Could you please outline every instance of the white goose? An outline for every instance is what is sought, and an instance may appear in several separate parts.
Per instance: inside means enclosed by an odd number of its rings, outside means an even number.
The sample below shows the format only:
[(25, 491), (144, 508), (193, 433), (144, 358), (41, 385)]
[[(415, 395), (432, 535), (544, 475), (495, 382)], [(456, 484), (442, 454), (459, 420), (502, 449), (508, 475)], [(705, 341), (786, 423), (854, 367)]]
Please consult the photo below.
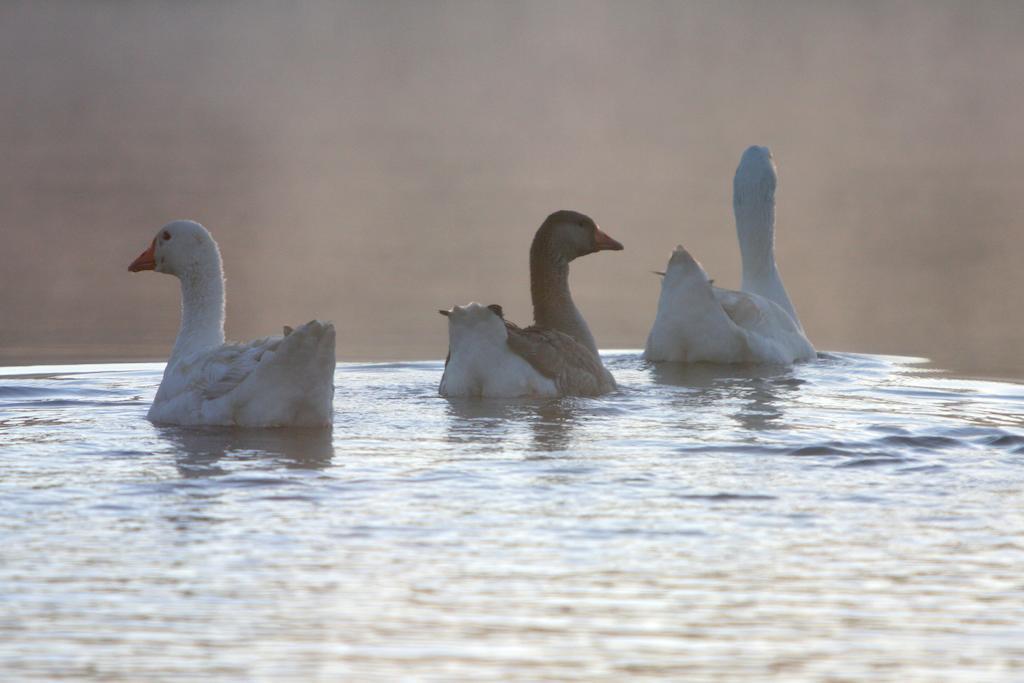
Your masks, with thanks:
[(773, 159), (768, 148), (753, 146), (744, 152), (734, 178), (734, 209), (743, 264), (742, 292), (715, 287), (700, 264), (681, 246), (674, 251), (663, 277), (656, 318), (649, 335), (643, 356), (650, 361), (789, 364), (815, 358), (815, 351), (804, 332), (783, 285), (774, 258), (774, 196), (777, 179)]
[(530, 276), (535, 325), (523, 329), (504, 320), (501, 307), (475, 304), (439, 311), (449, 319), (449, 355), (439, 389), (440, 395), (451, 397), (497, 397), (597, 395), (616, 389), (614, 379), (601, 362), (594, 339), (585, 321), (573, 302), (568, 285), (569, 263), (577, 257), (604, 250), (622, 250), (622, 245), (603, 232), (591, 218), (577, 212), (563, 210), (551, 214), (537, 231), (530, 249)]
[(313, 427), (329, 426), (332, 422), (335, 360), (335, 333), (333, 325), (314, 320), (293, 330), (286, 326), (284, 336), (269, 337), (242, 344), (224, 344), (224, 281), (220, 251), (206, 228), (194, 221), (176, 221), (163, 226), (150, 245), (128, 268), (133, 272), (152, 270), (173, 275), (181, 281), (182, 303), (181, 326), (148, 417), (154, 422), (163, 424), (262, 427), (294, 426)]

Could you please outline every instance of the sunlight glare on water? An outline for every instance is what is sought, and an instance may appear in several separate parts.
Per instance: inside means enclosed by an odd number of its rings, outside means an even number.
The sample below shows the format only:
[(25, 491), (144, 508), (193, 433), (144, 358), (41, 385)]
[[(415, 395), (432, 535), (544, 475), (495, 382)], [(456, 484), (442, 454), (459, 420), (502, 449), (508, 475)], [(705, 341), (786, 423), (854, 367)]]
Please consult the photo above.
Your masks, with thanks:
[(1014, 383), (957, 379), (912, 359), (832, 353), (794, 369), (649, 367), (630, 351), (605, 355), (622, 387), (605, 398), (535, 401), (449, 401), (436, 396), (441, 363), (339, 364), (334, 431), (193, 429), (154, 426), (144, 419), (163, 367), (157, 364), (0, 368), (0, 670), (9, 678), (46, 680), (63, 676), (135, 680), (192, 676), (210, 680), (464, 677), (475, 680), (586, 679), (656, 676), (724, 680), (1011, 680), (1024, 678), (1024, 387)]

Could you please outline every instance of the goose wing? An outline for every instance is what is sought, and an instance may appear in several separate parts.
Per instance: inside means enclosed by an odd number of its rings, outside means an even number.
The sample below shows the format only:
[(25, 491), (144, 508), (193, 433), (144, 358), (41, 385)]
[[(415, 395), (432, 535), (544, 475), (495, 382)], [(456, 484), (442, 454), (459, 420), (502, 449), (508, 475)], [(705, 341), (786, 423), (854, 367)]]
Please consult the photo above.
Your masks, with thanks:
[(715, 296), (728, 316), (736, 325), (745, 330), (770, 337), (776, 337), (781, 334), (804, 336), (797, 323), (782, 307), (770, 300), (752, 293), (714, 288)]
[(744, 292), (730, 290), (714, 287), (713, 291), (715, 297), (728, 317), (738, 326), (745, 329), (754, 329), (762, 322), (764, 315), (763, 310), (753, 296)]
[(249, 377), (256, 369), (262, 361), (271, 359), (284, 337), (273, 336), (246, 343), (225, 345), (208, 354), (203, 360), (192, 386), (199, 391), (203, 399), (212, 400), (230, 393)]
[(597, 357), (571, 337), (559, 331), (535, 326), (522, 328), (505, 320), (508, 333), (508, 347), (525, 360), (541, 374), (553, 380), (561, 395), (574, 395), (593, 396), (605, 393), (615, 388), (614, 379)]

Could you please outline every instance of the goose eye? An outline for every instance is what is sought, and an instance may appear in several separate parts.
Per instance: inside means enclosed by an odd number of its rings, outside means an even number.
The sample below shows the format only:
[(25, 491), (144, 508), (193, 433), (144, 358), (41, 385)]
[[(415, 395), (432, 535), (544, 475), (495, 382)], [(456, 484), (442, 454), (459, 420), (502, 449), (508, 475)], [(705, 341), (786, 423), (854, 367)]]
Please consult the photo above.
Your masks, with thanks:
[(171, 238), (171, 234), (166, 229), (162, 234), (162, 239), (165, 241), (169, 241)]

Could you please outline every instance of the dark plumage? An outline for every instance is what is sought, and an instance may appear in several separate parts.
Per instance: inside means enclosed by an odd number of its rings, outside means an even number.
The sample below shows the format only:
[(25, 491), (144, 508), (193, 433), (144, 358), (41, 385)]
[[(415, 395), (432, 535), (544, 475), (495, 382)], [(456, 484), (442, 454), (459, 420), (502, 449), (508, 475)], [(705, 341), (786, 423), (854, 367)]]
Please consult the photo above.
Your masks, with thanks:
[(575, 340), (558, 330), (541, 328), (536, 326), (521, 328), (510, 322), (505, 321), (508, 332), (508, 347), (525, 360), (541, 374), (554, 381), (561, 395), (597, 396), (616, 389), (615, 380), (598, 358)]
[[(534, 325), (524, 328), (504, 320), (502, 306), (493, 304), (486, 307), (505, 323), (508, 349), (524, 360), (542, 376), (552, 381), (560, 395), (597, 395), (616, 389), (614, 379), (601, 362), (595, 341), (585, 321), (573, 302), (568, 285), (569, 263), (578, 257), (604, 250), (622, 250), (622, 245), (603, 232), (591, 218), (575, 211), (563, 210), (550, 214), (534, 235), (530, 251), (530, 271), (531, 295), (534, 311)], [(488, 369), (473, 370), (489, 375)], [(464, 386), (476, 386), (472, 380)], [(441, 378), (444, 393), (445, 378)]]
[(616, 386), (613, 378), (597, 357), (569, 336), (556, 330), (532, 326), (524, 328), (504, 319), (502, 306), (491, 304), (486, 307), (504, 321), (508, 335), (508, 347), (525, 360), (542, 375), (554, 381), (560, 393), (566, 395), (595, 396), (613, 390)]

